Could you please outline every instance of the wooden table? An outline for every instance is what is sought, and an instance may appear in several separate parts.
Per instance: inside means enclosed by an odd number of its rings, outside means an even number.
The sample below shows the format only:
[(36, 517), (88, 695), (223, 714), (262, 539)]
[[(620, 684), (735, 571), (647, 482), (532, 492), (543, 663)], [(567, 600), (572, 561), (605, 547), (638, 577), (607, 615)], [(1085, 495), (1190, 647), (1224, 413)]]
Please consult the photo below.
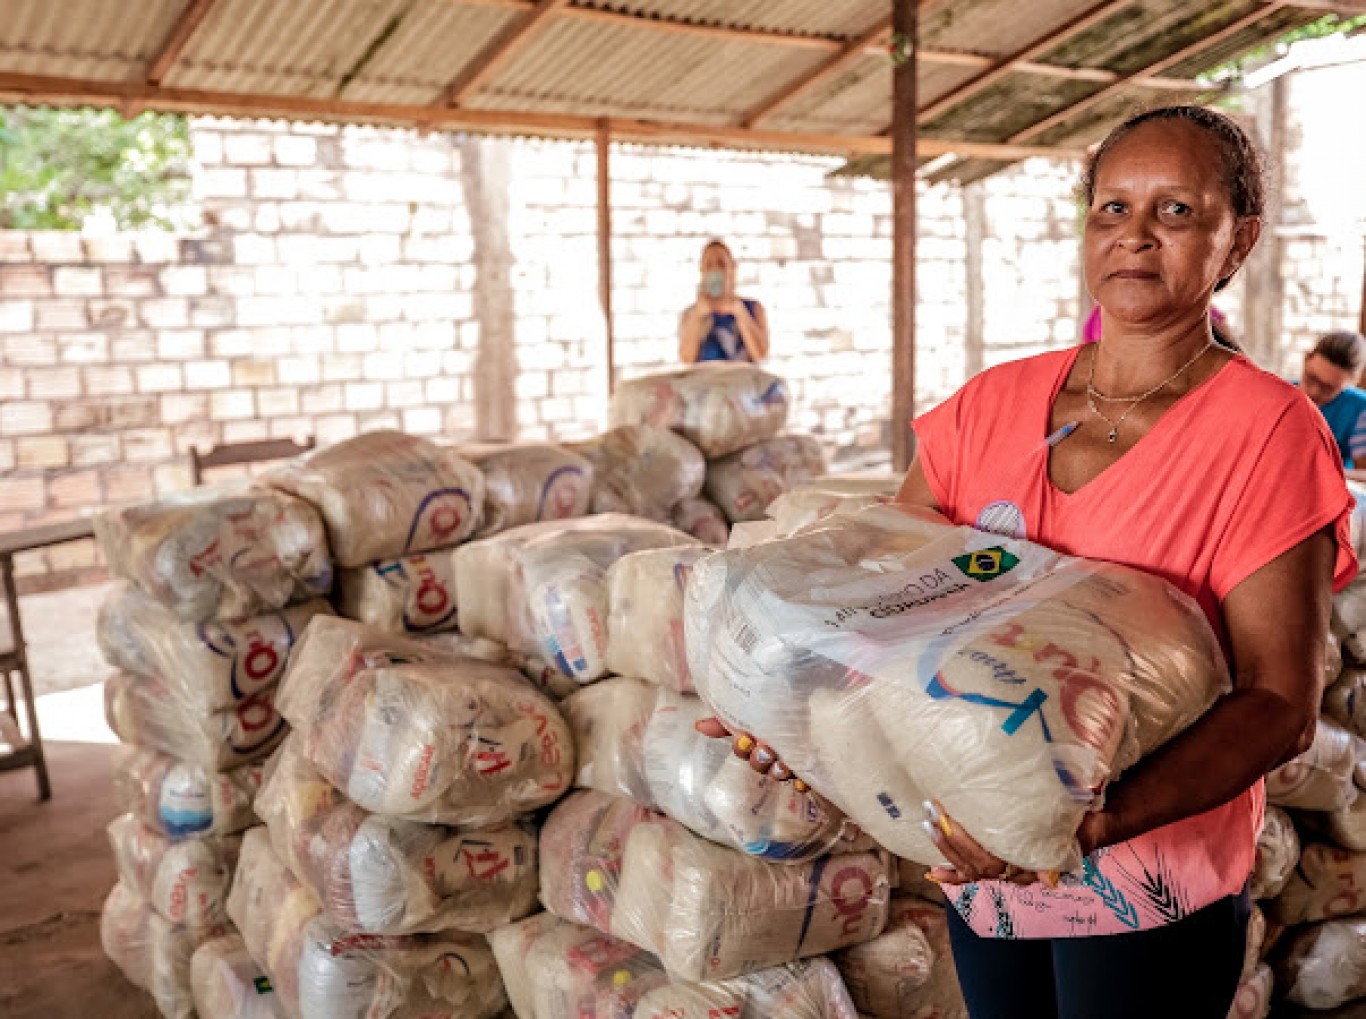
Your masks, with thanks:
[(13, 685), (13, 674), (19, 674), (30, 739), (26, 745), (0, 757), (0, 772), (33, 766), (37, 774), (40, 800), (50, 800), (51, 792), (38, 722), (34, 695), (27, 660), (12, 560), (16, 554), (93, 537), (92, 522), (87, 518), (0, 534), (0, 582), (3, 586), (6, 615), (0, 622), (0, 671), (3, 675), (8, 709), (17, 727), (19, 721), (18, 708)]

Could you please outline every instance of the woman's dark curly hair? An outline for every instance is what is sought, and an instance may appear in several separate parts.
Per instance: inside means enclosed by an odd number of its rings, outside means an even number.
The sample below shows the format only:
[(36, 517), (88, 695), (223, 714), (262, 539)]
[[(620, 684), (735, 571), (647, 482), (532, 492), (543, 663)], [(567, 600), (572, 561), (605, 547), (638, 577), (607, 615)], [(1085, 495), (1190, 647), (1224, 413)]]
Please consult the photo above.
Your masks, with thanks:
[[(1266, 202), (1266, 173), (1264, 161), (1256, 145), (1235, 121), (1223, 113), (1199, 105), (1177, 105), (1151, 109), (1135, 115), (1113, 129), (1087, 160), (1080, 183), (1081, 191), (1088, 209), (1093, 202), (1098, 168), (1105, 155), (1117, 142), (1138, 127), (1149, 122), (1174, 120), (1191, 124), (1208, 133), (1217, 142), (1221, 155), (1224, 182), (1234, 214), (1239, 218), (1263, 216)], [(1222, 290), (1229, 280), (1221, 280), (1215, 290)]]

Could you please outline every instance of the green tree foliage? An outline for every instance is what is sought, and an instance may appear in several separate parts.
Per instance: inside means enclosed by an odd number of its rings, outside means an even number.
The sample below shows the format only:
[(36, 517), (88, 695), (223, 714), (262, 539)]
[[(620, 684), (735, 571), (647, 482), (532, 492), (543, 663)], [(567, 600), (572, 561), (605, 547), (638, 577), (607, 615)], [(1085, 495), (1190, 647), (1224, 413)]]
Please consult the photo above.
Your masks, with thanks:
[(0, 228), (79, 230), (91, 214), (111, 220), (118, 229), (176, 229), (185, 226), (189, 213), (191, 145), (185, 117), (146, 112), (129, 121), (110, 109), (0, 108)]

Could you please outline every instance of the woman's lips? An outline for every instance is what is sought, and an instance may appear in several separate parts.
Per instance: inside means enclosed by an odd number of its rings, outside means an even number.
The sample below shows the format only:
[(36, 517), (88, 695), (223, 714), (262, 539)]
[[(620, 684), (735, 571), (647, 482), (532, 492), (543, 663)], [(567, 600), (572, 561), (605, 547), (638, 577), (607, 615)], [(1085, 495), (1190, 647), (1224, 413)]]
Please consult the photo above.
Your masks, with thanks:
[(1130, 280), (1151, 281), (1159, 279), (1159, 274), (1155, 272), (1138, 270), (1118, 270), (1110, 274), (1109, 278), (1116, 279)]

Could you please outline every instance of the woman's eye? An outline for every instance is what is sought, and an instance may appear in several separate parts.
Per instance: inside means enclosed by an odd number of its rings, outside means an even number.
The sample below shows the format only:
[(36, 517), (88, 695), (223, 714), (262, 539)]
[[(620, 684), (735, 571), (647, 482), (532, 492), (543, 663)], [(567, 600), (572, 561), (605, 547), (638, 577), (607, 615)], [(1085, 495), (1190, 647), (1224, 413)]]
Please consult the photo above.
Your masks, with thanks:
[(1100, 211), (1104, 213), (1117, 214), (1122, 213), (1125, 209), (1124, 203), (1117, 200), (1113, 200), (1102, 204)]
[(1188, 215), (1192, 211), (1190, 206), (1178, 201), (1168, 201), (1163, 207), (1163, 211), (1171, 215), (1182, 216)]

